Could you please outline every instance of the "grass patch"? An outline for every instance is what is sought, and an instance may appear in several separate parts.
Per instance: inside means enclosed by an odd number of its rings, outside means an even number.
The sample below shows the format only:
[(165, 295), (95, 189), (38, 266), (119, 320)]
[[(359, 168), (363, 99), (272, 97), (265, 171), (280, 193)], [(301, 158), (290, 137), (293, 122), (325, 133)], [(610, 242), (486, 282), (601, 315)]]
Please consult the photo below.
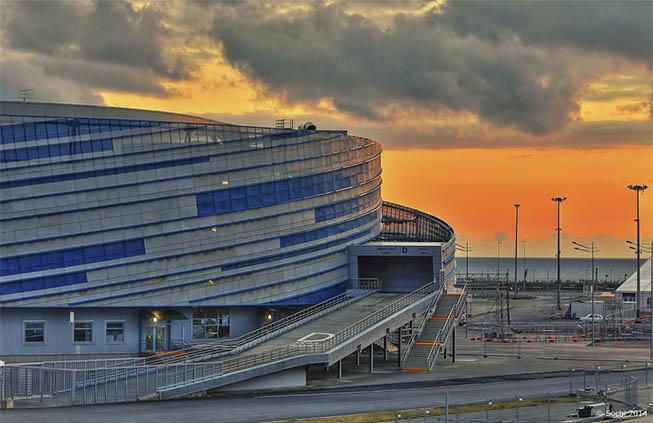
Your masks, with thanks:
[[(372, 423), (397, 420), (412, 419), (430, 416), (439, 416), (444, 415), (445, 411), (444, 407), (436, 407), (432, 408), (423, 408), (402, 410), (374, 412), (346, 415), (296, 419), (278, 421), (278, 423)], [(455, 414), (490, 411), (497, 410), (520, 408), (551, 404), (569, 403), (576, 402), (576, 396), (564, 396), (559, 397), (526, 399), (522, 401), (514, 400), (515, 401), (494, 402), (490, 407), (487, 403), (452, 406), (449, 407), (449, 415)]]

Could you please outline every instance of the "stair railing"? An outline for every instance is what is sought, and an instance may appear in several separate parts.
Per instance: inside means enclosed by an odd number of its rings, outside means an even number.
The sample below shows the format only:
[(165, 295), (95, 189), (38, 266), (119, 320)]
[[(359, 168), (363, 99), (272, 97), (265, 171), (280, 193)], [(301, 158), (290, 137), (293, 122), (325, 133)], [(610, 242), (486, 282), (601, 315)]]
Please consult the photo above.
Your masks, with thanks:
[(438, 333), (429, 353), (426, 360), (428, 369), (431, 370), (435, 364), (437, 359), (444, 349), (453, 325), (458, 319), (462, 310), (465, 306), (465, 302), (467, 297), (467, 284), (461, 289), (460, 297), (448, 315), (445, 323)]
[(413, 347), (415, 343), (421, 335), (425, 327), (427, 322), (432, 315), (435, 311), (440, 300), (444, 292), (445, 283), (441, 283), (439, 288), (424, 315), (423, 319), (422, 319), (418, 328), (412, 332), (410, 339), (401, 354), (400, 362), (402, 367), (404, 366), (409, 354)]
[[(326, 340), (311, 342), (297, 342), (267, 349), (257, 352), (225, 359), (220, 362), (222, 366), (222, 373), (218, 377), (257, 366), (273, 362), (280, 361), (303, 355), (318, 354), (323, 354), (355, 337), (376, 324), (422, 299), (426, 296), (435, 294), (438, 287), (435, 280), (401, 297), (371, 314), (366, 316), (349, 326), (339, 331), (332, 337)], [(162, 387), (160, 391), (166, 391), (189, 388), (193, 384), (215, 378), (216, 375), (180, 384)]]

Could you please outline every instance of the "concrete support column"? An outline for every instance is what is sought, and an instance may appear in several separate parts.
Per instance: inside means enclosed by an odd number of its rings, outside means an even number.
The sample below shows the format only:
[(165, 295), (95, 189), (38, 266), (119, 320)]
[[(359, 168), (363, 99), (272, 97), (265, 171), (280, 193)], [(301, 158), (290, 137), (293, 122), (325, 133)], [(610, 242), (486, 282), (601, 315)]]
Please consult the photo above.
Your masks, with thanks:
[(397, 331), (398, 337), (398, 341), (397, 360), (397, 364), (400, 368), (401, 367), (401, 363), (402, 345), (402, 331), (401, 326)]
[(456, 330), (455, 325), (452, 332), (451, 345), (451, 351), (452, 363), (455, 363), (456, 359)]
[(356, 367), (358, 367), (360, 366), (361, 348), (359, 347), (356, 352)]
[(374, 343), (371, 343), (369, 347), (370, 352), (369, 365), (369, 372), (372, 373), (373, 373), (374, 367)]
[(384, 335), (383, 340), (383, 350), (384, 348), (383, 355), (383, 360), (386, 361), (387, 361), (388, 357), (388, 348), (387, 335)]
[(342, 359), (338, 361), (338, 379), (341, 379), (342, 377)]

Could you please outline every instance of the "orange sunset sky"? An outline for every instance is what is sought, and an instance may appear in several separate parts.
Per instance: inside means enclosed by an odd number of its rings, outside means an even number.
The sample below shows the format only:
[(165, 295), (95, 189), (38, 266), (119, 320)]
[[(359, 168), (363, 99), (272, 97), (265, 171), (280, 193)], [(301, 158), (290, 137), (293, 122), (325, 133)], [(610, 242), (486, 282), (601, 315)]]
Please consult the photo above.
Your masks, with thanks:
[[(514, 202), (520, 202), (520, 239), (526, 239), (529, 256), (553, 257), (555, 253), (555, 195), (568, 196), (562, 212), (563, 256), (574, 256), (570, 241), (596, 241), (603, 257), (632, 257), (624, 241), (635, 237), (635, 194), (625, 186), (634, 183), (653, 184), (652, 34), (653, 2), (516, 2), (512, 1), (358, 2), (178, 2), (131, 1), (97, 2), (3, 2), (0, 88), (3, 99), (14, 99), (20, 88), (32, 87), (35, 101), (58, 101), (165, 110), (201, 115), (233, 123), (272, 126), (277, 117), (316, 122), (319, 128), (348, 129), (352, 134), (375, 138), (383, 143), (384, 199), (409, 205), (441, 217), (455, 228), (459, 242), (469, 241), (477, 257), (495, 255), (497, 238), (504, 240), (504, 254), (509, 256), (514, 240)], [(641, 196), (642, 238), (648, 242), (653, 234), (653, 187)]]

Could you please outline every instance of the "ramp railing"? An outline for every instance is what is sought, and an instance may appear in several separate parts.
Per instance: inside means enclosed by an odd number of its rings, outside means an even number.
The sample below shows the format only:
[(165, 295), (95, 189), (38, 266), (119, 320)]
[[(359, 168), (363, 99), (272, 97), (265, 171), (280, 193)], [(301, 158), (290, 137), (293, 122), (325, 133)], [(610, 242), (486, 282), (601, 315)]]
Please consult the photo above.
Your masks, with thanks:
[(209, 362), (151, 366), (144, 365), (112, 367), (64, 368), (40, 366), (36, 362), (29, 365), (7, 365), (0, 367), (0, 400), (13, 400), (17, 407), (34, 407), (61, 406), (135, 401), (155, 397), (161, 386), (177, 384), (200, 378), (221, 374), (222, 370), (220, 363)]
[(435, 311), (440, 300), (444, 292), (445, 283), (441, 283), (439, 288), (436, 293), (433, 299), (425, 313), (422, 319), (418, 328), (412, 332), (411, 336), (407, 344), (404, 348), (401, 353), (400, 362), (402, 367), (404, 366), (407, 359), (415, 343), (420, 337), (425, 327), (427, 322), (432, 315)]
[(305, 323), (324, 314), (338, 309), (374, 293), (379, 289), (354, 289), (302, 310), (298, 312), (233, 339), (200, 344), (196, 344), (190, 347), (149, 357), (145, 364), (156, 364), (199, 361), (206, 360), (229, 354), (237, 353), (294, 328), (301, 323)]
[(454, 325), (458, 320), (463, 309), (464, 309), (467, 296), (467, 290), (466, 292), (467, 284), (461, 290), (458, 300), (449, 313), (445, 322), (445, 323), (438, 333), (429, 353), (427, 357), (427, 369), (432, 370), (437, 360), (444, 350), (446, 343)]
[[(249, 369), (262, 365), (285, 360), (295, 357), (312, 354), (324, 354), (352, 339), (375, 325), (427, 296), (435, 294), (440, 286), (438, 282), (433, 281), (407, 294), (347, 327), (343, 329), (327, 340), (297, 342), (252, 353), (225, 359), (221, 361), (223, 372), (221, 376)], [(180, 393), (173, 396), (182, 396), (186, 393), (191, 393), (192, 385), (209, 379), (204, 377), (203, 380), (196, 380), (189, 384), (183, 384), (161, 388), (161, 392), (175, 390)], [(185, 386), (190, 389), (184, 393)]]

